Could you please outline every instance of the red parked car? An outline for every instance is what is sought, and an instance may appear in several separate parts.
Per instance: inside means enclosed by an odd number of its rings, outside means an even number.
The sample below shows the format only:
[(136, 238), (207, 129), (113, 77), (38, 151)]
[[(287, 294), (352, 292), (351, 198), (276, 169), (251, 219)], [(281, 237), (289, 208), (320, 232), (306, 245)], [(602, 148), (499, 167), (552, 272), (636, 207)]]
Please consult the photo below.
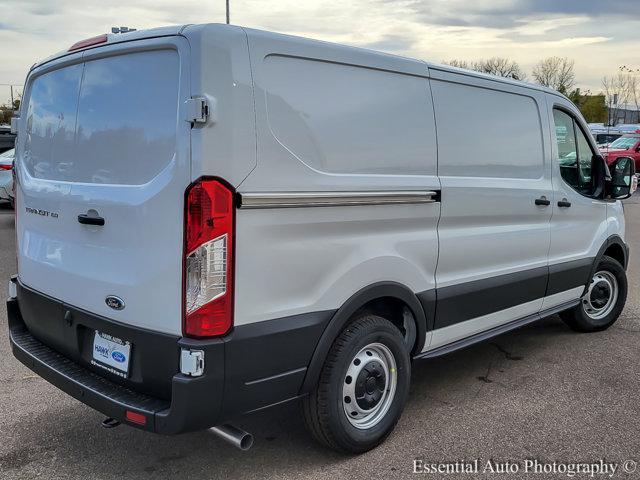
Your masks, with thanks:
[(606, 160), (609, 165), (619, 157), (630, 157), (634, 159), (636, 170), (636, 172), (640, 172), (640, 130), (636, 133), (632, 134), (626, 134), (614, 141), (609, 147), (604, 154)]

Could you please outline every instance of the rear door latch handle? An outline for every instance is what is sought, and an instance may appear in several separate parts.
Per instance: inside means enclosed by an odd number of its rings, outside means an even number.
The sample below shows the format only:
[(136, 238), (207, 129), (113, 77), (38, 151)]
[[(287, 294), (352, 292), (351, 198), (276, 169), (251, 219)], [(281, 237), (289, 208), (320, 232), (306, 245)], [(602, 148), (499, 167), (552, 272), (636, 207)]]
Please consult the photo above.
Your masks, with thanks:
[(78, 217), (78, 222), (85, 225), (90, 225), (103, 226), (105, 223), (105, 219), (97, 215), (81, 214)]
[(547, 196), (542, 196), (542, 197), (535, 199), (535, 205), (540, 206), (549, 206), (551, 202), (545, 197)]
[(571, 207), (571, 202), (570, 202), (565, 198), (563, 198), (563, 199), (557, 202), (558, 207), (566, 208)]

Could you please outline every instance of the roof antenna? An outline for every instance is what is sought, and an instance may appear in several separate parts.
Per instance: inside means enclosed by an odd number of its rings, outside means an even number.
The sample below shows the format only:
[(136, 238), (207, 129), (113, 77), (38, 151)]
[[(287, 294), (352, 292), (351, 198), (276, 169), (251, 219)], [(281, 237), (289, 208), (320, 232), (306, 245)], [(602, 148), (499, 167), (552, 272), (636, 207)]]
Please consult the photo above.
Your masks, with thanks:
[(122, 27), (113, 27), (111, 28), (111, 32), (114, 34), (123, 33), (127, 33), (132, 32), (137, 30), (135, 28), (131, 28), (124, 26), (120, 26)]
[(226, 0), (226, 24), (230, 24), (230, 5), (229, 7), (230, 0)]

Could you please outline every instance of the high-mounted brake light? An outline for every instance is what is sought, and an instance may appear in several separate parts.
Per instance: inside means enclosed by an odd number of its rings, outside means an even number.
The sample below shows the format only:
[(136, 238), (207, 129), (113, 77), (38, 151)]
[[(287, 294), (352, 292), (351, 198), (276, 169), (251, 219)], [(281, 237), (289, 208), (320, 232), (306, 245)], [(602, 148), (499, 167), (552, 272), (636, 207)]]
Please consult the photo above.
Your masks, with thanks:
[(74, 44), (70, 47), (68, 51), (72, 51), (107, 42), (108, 38), (106, 34), (101, 35), (82, 40)]
[(203, 178), (191, 185), (186, 193), (185, 228), (184, 289), (184, 319), (183, 332), (185, 336), (196, 337), (206, 337), (224, 335), (230, 330), (233, 324), (233, 315), (234, 213), (233, 190), (220, 180)]

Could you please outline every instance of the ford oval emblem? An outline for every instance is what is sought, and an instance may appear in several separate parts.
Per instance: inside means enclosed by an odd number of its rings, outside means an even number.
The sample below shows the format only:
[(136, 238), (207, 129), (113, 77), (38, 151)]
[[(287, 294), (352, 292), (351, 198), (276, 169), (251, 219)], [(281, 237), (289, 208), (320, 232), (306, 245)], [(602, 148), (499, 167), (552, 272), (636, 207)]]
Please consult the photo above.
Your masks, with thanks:
[(111, 355), (114, 360), (120, 363), (122, 363), (124, 362), (126, 358), (125, 357), (121, 352), (115, 351), (111, 353)]
[(125, 304), (123, 300), (119, 297), (110, 295), (106, 297), (105, 301), (106, 305), (115, 310), (122, 310), (125, 308)]

